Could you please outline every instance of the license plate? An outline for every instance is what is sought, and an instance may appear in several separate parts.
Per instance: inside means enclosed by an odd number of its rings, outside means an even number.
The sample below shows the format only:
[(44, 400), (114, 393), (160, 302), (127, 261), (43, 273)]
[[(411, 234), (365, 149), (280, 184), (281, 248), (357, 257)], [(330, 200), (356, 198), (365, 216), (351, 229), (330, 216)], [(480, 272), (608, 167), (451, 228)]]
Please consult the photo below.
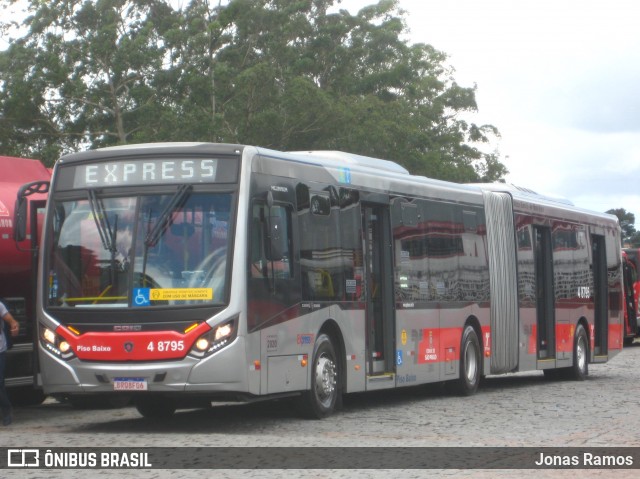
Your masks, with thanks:
[(142, 391), (148, 389), (147, 384), (147, 380), (144, 378), (114, 378), (113, 385), (114, 390), (123, 391)]

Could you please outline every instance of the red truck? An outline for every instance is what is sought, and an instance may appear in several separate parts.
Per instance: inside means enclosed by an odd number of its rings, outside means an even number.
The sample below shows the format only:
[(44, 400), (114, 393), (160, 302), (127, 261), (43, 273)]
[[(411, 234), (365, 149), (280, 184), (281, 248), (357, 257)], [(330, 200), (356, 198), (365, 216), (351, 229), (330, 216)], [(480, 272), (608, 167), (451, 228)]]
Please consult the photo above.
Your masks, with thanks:
[[(34, 353), (36, 282), (38, 240), (42, 223), (51, 173), (39, 160), (0, 156), (0, 298), (20, 325), (19, 335), (13, 339), (13, 345), (7, 354), (6, 385), (14, 405), (38, 404), (44, 400), (43, 392), (35, 387), (35, 377), (37, 369), (37, 357)], [(16, 241), (14, 212), (17, 194), (21, 188), (24, 193), (25, 199), (20, 218), (26, 223), (26, 238)]]

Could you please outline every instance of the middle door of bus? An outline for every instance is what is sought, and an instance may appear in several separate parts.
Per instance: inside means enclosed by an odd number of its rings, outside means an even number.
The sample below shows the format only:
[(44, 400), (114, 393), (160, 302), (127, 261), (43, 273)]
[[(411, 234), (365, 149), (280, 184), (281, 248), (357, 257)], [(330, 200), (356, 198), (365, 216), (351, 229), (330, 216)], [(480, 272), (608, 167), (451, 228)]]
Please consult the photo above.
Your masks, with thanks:
[(544, 226), (534, 225), (534, 250), (536, 293), (537, 352), (537, 360), (544, 361), (555, 359), (556, 355), (555, 338), (555, 306), (553, 256), (551, 229)]
[(362, 221), (365, 264), (367, 359), (367, 376), (382, 379), (388, 379), (389, 387), (392, 383), (394, 368), (394, 334), (395, 328), (392, 256), (389, 206), (386, 204), (362, 203)]

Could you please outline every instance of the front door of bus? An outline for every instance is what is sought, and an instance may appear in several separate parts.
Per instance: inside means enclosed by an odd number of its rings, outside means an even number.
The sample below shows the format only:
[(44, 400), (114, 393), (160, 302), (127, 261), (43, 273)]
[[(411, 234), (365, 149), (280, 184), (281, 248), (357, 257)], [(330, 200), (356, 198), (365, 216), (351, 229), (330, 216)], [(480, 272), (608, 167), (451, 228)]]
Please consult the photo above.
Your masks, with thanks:
[(366, 293), (367, 362), (367, 372), (368, 376), (383, 375), (394, 371), (393, 351), (394, 337), (393, 277), (391, 248), (389, 207), (385, 205), (371, 204), (363, 204), (362, 213), (363, 238), (365, 255)]

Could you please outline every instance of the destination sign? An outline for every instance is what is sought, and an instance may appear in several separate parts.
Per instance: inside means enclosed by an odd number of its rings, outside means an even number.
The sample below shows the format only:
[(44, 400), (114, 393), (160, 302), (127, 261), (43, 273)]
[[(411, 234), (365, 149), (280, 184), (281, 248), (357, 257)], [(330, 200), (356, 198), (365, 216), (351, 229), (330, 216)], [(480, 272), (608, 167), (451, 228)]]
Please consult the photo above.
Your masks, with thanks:
[(59, 171), (57, 189), (63, 190), (81, 188), (97, 188), (119, 186), (128, 186), (175, 183), (231, 183), (237, 181), (238, 173), (238, 161), (234, 158), (190, 158), (172, 158), (110, 161), (64, 166)]
[(213, 182), (220, 181), (218, 171), (219, 159), (184, 159), (152, 159), (136, 161), (118, 161), (80, 165), (74, 167), (75, 172), (73, 182), (73, 188), (84, 188), (122, 186), (148, 184)]

